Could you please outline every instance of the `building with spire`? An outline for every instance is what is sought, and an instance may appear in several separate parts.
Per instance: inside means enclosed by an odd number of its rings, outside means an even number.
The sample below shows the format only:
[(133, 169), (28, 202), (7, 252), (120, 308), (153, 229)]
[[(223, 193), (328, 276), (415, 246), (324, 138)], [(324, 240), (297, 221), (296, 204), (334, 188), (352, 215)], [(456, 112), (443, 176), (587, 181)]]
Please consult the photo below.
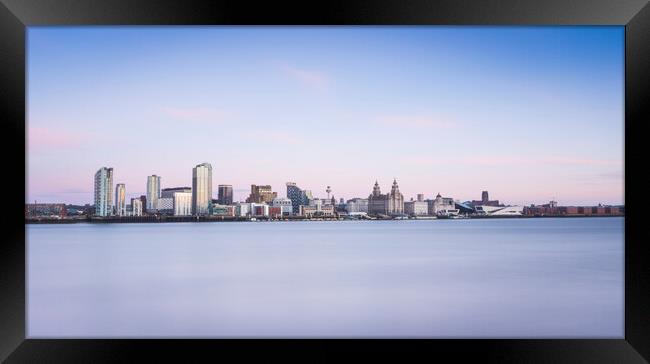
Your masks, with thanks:
[(394, 179), (390, 194), (382, 194), (377, 180), (375, 183), (372, 194), (369, 195), (368, 202), (368, 214), (375, 215), (399, 215), (404, 213), (404, 198), (399, 189), (396, 179)]

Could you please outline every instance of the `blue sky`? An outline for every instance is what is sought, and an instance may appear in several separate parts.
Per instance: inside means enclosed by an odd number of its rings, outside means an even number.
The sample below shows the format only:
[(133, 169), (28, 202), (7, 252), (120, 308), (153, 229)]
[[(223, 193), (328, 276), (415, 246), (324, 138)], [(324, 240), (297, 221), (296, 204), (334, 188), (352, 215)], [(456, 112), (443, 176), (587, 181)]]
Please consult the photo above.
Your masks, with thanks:
[(623, 203), (624, 27), (408, 27), (29, 27), (28, 36), (27, 201), (91, 203), (93, 174), (101, 165), (115, 168), (115, 183), (125, 183), (128, 197), (145, 193), (147, 175), (162, 175), (162, 187), (191, 185), (191, 168), (200, 162), (212, 163), (214, 185), (233, 184), (236, 198), (244, 198), (251, 184), (270, 184), (282, 195), (289, 180), (321, 197), (329, 184), (337, 198), (367, 197), (376, 179), (386, 192), (395, 176), (407, 200), (420, 192), (431, 198), (438, 193), (463, 200), (478, 199), (482, 190), (489, 190), (491, 197), (513, 204), (544, 203), (553, 198), (564, 204)]

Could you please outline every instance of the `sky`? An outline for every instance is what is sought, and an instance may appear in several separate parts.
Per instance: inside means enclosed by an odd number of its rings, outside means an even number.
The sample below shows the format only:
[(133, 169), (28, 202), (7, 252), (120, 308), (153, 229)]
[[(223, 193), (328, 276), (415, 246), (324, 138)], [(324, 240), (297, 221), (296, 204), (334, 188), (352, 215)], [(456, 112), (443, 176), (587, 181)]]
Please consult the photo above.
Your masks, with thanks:
[(624, 204), (624, 28), (620, 26), (528, 27), (401, 26), (307, 27), (32, 27), (28, 27), (26, 154), (27, 171), (26, 202), (93, 203), (93, 175), (102, 166), (114, 168), (114, 184), (126, 183), (127, 200), (145, 193), (147, 175), (160, 175), (162, 187), (191, 186), (192, 167), (206, 161), (213, 166), (213, 198), (217, 198), (217, 184), (232, 184), (236, 200), (245, 199), (252, 184), (269, 184), (284, 197), (288, 180), (322, 198), (328, 185), (336, 198), (368, 197), (376, 180), (386, 194), (395, 177), (406, 201), (420, 193), (431, 199), (438, 193), (462, 201), (480, 199), (483, 189), (505, 204), (541, 204), (553, 199), (562, 205)]

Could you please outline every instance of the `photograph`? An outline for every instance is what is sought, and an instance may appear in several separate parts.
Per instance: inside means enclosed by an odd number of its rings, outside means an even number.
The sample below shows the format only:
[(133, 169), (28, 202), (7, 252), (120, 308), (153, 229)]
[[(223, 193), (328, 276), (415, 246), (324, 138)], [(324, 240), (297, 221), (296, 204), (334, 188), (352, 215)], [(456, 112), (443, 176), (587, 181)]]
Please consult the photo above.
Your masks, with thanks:
[(625, 339), (625, 214), (626, 34), (625, 25), (466, 25), (372, 26), (96, 25), (58, 26), (36, 25), (25, 29), (25, 334), (28, 339), (206, 338)]

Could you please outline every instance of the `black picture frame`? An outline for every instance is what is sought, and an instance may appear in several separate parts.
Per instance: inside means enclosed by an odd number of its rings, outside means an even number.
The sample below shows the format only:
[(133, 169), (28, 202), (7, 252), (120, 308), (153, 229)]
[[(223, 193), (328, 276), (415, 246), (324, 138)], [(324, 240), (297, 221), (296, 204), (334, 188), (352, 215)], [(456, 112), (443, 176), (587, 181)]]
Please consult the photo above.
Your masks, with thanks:
[[(650, 359), (650, 262), (646, 245), (650, 237), (643, 223), (641, 189), (647, 186), (643, 157), (644, 123), (648, 120), (650, 73), (650, 5), (644, 0), (562, 0), (544, 1), (521, 0), (447, 1), (413, 0), (406, 1), (346, 0), (292, 3), (282, 2), (137, 0), (0, 0), (0, 110), (3, 140), (0, 144), (5, 167), (1, 183), (6, 208), (1, 216), (5, 227), (0, 253), (0, 358), (10, 362), (121, 362), (158, 357), (186, 362), (198, 355), (207, 355), (207, 360), (216, 360), (231, 355), (244, 359), (264, 357), (285, 361), (306, 361), (377, 358), (404, 361), (417, 357), (433, 360), (450, 355), (457, 361), (585, 363), (643, 363)], [(626, 195), (625, 238), (625, 338), (615, 340), (561, 339), (547, 340), (512, 339), (504, 340), (149, 340), (42, 340), (26, 339), (25, 308), (25, 237), (23, 208), (26, 176), (25, 159), (20, 159), (20, 151), (25, 151), (26, 79), (26, 27), (40, 25), (197, 25), (220, 24), (245, 25), (326, 25), (404, 24), (424, 25), (624, 25), (626, 37), (625, 84), (625, 188)]]

